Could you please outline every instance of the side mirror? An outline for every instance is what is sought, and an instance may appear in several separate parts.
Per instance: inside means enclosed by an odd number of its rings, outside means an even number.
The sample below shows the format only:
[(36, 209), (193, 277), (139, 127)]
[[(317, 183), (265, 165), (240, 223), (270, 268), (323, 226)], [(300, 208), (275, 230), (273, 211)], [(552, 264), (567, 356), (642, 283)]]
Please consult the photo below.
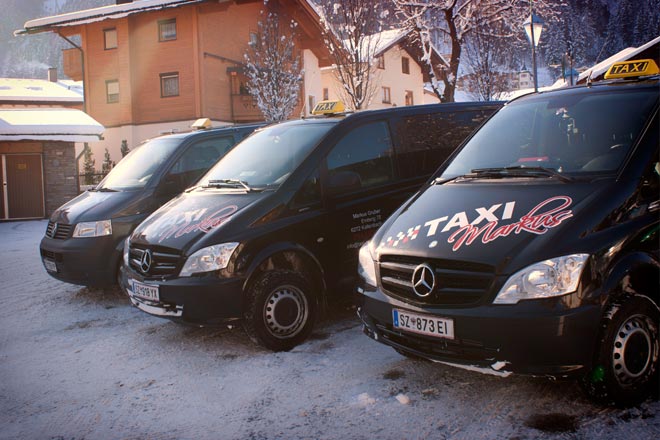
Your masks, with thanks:
[(181, 179), (181, 175), (171, 174), (167, 174), (159, 183), (156, 190), (156, 195), (169, 196), (173, 197), (183, 191)]
[(362, 186), (360, 176), (358, 173), (351, 171), (339, 171), (331, 176), (327, 187), (329, 195), (333, 196), (342, 194), (351, 193), (349, 192), (360, 190)]

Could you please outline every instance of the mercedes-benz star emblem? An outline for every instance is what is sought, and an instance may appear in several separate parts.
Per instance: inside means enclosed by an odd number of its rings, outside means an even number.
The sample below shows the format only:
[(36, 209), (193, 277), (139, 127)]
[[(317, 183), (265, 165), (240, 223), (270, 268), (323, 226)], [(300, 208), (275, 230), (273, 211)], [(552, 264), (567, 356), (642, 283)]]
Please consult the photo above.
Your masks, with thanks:
[(433, 290), (435, 286), (435, 275), (433, 270), (428, 264), (421, 264), (415, 268), (412, 278), (413, 289), (416, 295), (420, 297), (427, 297)]
[(148, 273), (152, 263), (152, 256), (151, 252), (148, 248), (143, 254), (140, 261), (140, 268), (143, 273)]

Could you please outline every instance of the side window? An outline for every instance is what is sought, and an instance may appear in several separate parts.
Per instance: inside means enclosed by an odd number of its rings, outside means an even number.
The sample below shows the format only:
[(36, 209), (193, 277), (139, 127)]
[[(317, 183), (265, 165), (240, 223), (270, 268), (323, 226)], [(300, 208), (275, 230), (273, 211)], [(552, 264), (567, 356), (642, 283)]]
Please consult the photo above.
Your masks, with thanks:
[[(354, 129), (346, 135), (336, 144), (327, 157), (327, 165), (329, 178), (328, 183), (332, 193), (339, 194), (356, 190), (372, 188), (390, 182), (394, 179), (393, 166), (393, 149), (388, 127), (386, 122), (380, 121), (361, 126)], [(344, 183), (340, 185), (344, 190), (338, 192), (332, 191), (332, 187), (337, 187), (340, 181)], [(352, 182), (351, 189), (347, 188), (347, 182)]]
[(198, 179), (230, 149), (234, 142), (231, 136), (203, 140), (189, 147), (187, 150), (172, 167), (166, 176), (164, 181), (174, 181), (182, 190), (193, 183)]
[(411, 178), (431, 175), (473, 130), (474, 131), (487, 117), (489, 113), (482, 111), (466, 112), (444, 112), (440, 113), (412, 115), (401, 118), (396, 125), (400, 170), (402, 178)]

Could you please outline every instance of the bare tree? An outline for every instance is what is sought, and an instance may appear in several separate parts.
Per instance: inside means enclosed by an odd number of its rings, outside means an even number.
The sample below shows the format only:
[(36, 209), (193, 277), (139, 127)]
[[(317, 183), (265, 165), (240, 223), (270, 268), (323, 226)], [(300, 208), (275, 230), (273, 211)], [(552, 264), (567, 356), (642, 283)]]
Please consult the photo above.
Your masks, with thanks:
[(510, 59), (508, 53), (513, 39), (504, 37), (507, 33), (502, 22), (498, 20), (485, 29), (472, 32), (466, 39), (464, 46), (465, 64), (464, 70), (468, 73), (461, 77), (462, 86), (475, 100), (487, 101), (500, 98), (503, 94), (511, 89), (511, 79), (508, 73)]
[(250, 94), (256, 99), (258, 107), (268, 122), (286, 120), (292, 112), (298, 102), (303, 71), (295, 44), (297, 23), (292, 20), (287, 23), (283, 23), (277, 13), (269, 12), (258, 24), (258, 29), (256, 41), (251, 42), (245, 55), (246, 65), (247, 84)]
[(324, 38), (331, 55), (335, 69), (335, 74), (338, 81), (343, 87), (337, 92), (352, 110), (359, 110), (365, 108), (375, 93), (377, 84), (376, 78), (375, 56), (379, 49), (381, 28), (380, 19), (384, 12), (383, 5), (372, 0), (339, 0), (324, 4), (325, 15), (322, 19), (325, 30)]
[[(441, 102), (453, 102), (463, 47), (467, 37), (477, 29), (489, 29), (493, 23), (500, 22), (506, 26), (501, 29), (507, 33), (498, 36), (509, 35), (512, 31), (513, 25), (519, 24), (523, 11), (520, 1), (516, 0), (392, 0), (398, 13), (407, 27), (414, 31), (419, 44), (423, 52), (423, 59), (426, 63), (426, 68), (431, 80), (431, 87)], [(434, 32), (439, 32), (447, 37), (451, 43), (449, 65), (443, 68), (438, 79), (436, 75), (431, 60)]]

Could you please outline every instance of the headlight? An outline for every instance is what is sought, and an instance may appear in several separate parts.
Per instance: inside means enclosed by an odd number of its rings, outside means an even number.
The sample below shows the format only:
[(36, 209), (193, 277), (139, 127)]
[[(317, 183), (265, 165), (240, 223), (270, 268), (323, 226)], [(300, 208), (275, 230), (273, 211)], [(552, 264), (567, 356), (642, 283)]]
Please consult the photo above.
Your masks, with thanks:
[(190, 256), (186, 261), (180, 273), (181, 277), (191, 276), (193, 274), (213, 271), (223, 269), (226, 267), (232, 254), (239, 243), (225, 243), (200, 249)]
[(112, 235), (112, 227), (111, 220), (101, 220), (103, 221), (89, 222), (82, 222), (77, 224), (74, 230), (73, 235), (74, 238), (83, 238), (104, 236), (108, 235)]
[(123, 252), (122, 257), (123, 255), (123, 263), (127, 268), (129, 265), (129, 241), (130, 235), (125, 239), (124, 243)]
[(377, 286), (375, 264), (374, 260), (371, 254), (370, 245), (371, 241), (367, 241), (359, 250), (359, 258), (358, 271), (359, 275), (363, 278), (366, 283), (373, 286)]
[(589, 256), (588, 254), (575, 254), (542, 261), (529, 266), (510, 277), (500, 291), (494, 301), (495, 304), (516, 304), (519, 300), (546, 298), (567, 294), (576, 291), (584, 267)]

